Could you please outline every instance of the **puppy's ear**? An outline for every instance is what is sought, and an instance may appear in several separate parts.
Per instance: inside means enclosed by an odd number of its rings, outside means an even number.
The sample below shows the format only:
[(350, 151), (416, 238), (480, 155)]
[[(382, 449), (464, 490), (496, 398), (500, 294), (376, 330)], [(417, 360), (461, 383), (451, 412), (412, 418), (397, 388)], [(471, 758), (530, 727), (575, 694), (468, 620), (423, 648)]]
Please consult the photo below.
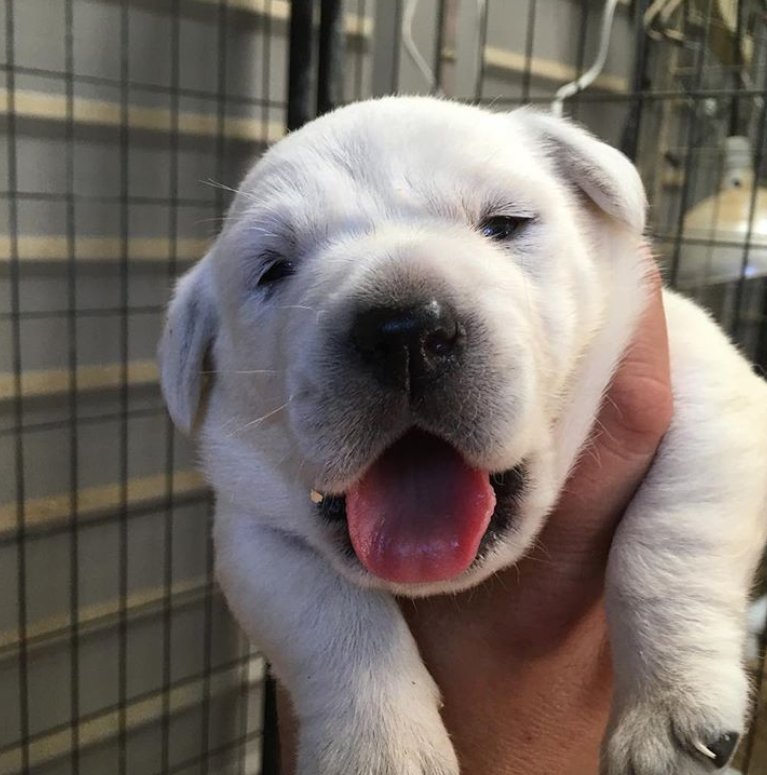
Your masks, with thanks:
[(178, 281), (169, 309), (164, 332), (158, 348), (161, 388), (172, 419), (182, 432), (189, 433), (193, 427), (200, 401), (203, 363), (218, 330), (218, 319), (211, 285), (210, 258), (209, 254)]
[(624, 154), (596, 138), (586, 130), (566, 120), (547, 114), (526, 109), (522, 109), (512, 114), (542, 143), (546, 153), (551, 157), (560, 174), (584, 193), (604, 212), (640, 234), (645, 228), (647, 203), (644, 188), (636, 168)]

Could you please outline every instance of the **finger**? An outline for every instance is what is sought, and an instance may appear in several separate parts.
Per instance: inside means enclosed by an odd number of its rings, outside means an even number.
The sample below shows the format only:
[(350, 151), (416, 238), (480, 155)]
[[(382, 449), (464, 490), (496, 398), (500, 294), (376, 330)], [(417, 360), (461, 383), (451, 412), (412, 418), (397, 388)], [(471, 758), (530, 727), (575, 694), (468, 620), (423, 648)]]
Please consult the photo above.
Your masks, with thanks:
[(651, 292), (634, 340), (614, 377), (603, 402), (590, 442), (584, 450), (565, 486), (560, 504), (550, 518), (542, 538), (548, 552), (563, 561), (576, 561), (580, 567), (586, 558), (593, 562), (605, 559), (616, 524), (651, 466), (655, 452), (671, 420), (672, 406), (668, 344), (659, 272), (655, 268), (648, 280)]

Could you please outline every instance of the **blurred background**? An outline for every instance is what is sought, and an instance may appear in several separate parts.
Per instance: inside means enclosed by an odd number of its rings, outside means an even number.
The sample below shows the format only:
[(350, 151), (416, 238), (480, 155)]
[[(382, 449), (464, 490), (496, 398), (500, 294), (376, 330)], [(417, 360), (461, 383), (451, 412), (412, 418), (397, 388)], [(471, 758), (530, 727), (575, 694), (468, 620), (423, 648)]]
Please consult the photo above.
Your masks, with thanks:
[[(503, 110), (527, 103), (560, 109), (636, 160), (651, 198), (650, 233), (669, 282), (709, 307), (759, 370), (767, 367), (767, 204), (765, 143), (767, 108), (767, 2), (761, 0), (244, 0), (1, 0), (0, 68), (0, 775), (274, 774), (272, 689), (262, 656), (241, 637), (212, 581), (209, 537), (211, 505), (188, 442), (174, 433), (161, 403), (153, 354), (173, 279), (205, 253), (241, 175), (269, 144), (317, 114), (352, 100), (390, 93), (437, 93)], [(758, 690), (752, 732), (742, 746), (733, 773), (767, 773), (767, 715)], [(754, 616), (750, 661), (761, 684), (761, 615)]]

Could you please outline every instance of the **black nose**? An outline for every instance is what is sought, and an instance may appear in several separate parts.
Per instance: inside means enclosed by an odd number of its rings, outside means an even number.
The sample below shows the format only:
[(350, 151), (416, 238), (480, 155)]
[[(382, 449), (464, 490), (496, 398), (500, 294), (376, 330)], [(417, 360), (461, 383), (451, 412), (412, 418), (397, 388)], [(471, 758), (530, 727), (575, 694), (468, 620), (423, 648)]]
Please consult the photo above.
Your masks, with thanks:
[(435, 299), (423, 303), (407, 305), (376, 306), (359, 311), (353, 320), (352, 341), (364, 364), (381, 384), (413, 392), (443, 375), (456, 361), (463, 349), (465, 336), (463, 328), (449, 306)]

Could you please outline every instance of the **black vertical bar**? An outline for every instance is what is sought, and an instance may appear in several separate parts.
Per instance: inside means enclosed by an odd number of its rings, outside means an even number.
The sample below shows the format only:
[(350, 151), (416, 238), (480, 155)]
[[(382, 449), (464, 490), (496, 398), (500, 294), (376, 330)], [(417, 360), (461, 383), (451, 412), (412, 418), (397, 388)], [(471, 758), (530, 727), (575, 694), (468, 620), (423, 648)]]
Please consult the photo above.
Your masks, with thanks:
[(208, 775), (210, 764), (210, 703), (211, 697), (210, 686), (212, 667), (212, 619), (214, 568), (214, 557), (212, 544), (210, 538), (213, 516), (213, 504), (209, 501), (207, 511), (206, 537), (207, 541), (206, 564), (206, 581), (204, 606), (203, 659), (200, 743), (200, 775)]
[(756, 768), (751, 768), (757, 734), (761, 732), (758, 723), (758, 714), (762, 701), (762, 692), (767, 664), (767, 629), (763, 629), (759, 634), (759, 646), (756, 673), (758, 677), (752, 690), (753, 694), (751, 706), (750, 722), (751, 722), (746, 741), (742, 745), (744, 752), (741, 765), (744, 775), (761, 775), (761, 772), (757, 772)]
[[(759, 325), (754, 359), (759, 371), (763, 376), (767, 377), (767, 280), (762, 280), (761, 285), (759, 311)], [(767, 40), (767, 36), (762, 35), (758, 47), (754, 45), (754, 57), (763, 53), (765, 44)], [(755, 165), (754, 187), (758, 185), (761, 170)], [(767, 77), (763, 76), (763, 89), (767, 92)], [(758, 691), (761, 692), (763, 675), (761, 672)], [(764, 636), (767, 637), (767, 631)]]
[(311, 84), (312, 50), (313, 0), (291, 0), (291, 6), (288, 69), (289, 73), (288, 110), (287, 127), (289, 131), (300, 127), (311, 119)]
[[(165, 422), (165, 505), (163, 517), (163, 611), (162, 644), (162, 704), (160, 760), (162, 774), (170, 770), (170, 700), (172, 676), (173, 597), (173, 581), (174, 575), (173, 556), (174, 510), (175, 435), (173, 422), (168, 415)], [(172, 287), (177, 271), (178, 245), (179, 147), (180, 73), (180, 0), (171, 0), (170, 75), (169, 108), (170, 112), (169, 155), (169, 219), (168, 223), (169, 257), (167, 272), (168, 286)]]
[(20, 266), (18, 246), (18, 199), (16, 99), (15, 84), (15, 0), (7, 0), (6, 8), (7, 118), (8, 209), (10, 260), (9, 273), (10, 287), (11, 337), (14, 390), (14, 419), (17, 430), (14, 447), (15, 467), (15, 492), (17, 500), (16, 512), (18, 625), (19, 647), (18, 657), (19, 671), (19, 718), (21, 761), (20, 775), (30, 775), (29, 677), (28, 672), (26, 584), (26, 526), (23, 433), (24, 429), (22, 381), (20, 307)]
[(742, 44), (744, 21), (744, 7), (745, 3), (741, 0), (737, 0), (737, 14), (735, 35), (733, 41), (733, 66), (732, 70), (733, 86), (733, 97), (730, 104), (729, 129), (728, 135), (733, 136), (739, 134), (739, 102), (738, 91), (742, 83), (741, 79), (743, 66), (742, 53)]
[(536, 18), (536, 0), (528, 0), (528, 12), (526, 32), (525, 57), (525, 64), (522, 83), (522, 103), (528, 103), (530, 98), (532, 71), (532, 58), (534, 49)]
[(758, 335), (755, 354), (755, 362), (760, 369), (762, 374), (767, 377), (767, 280), (762, 280), (762, 284), (760, 308), (760, 318)]
[(434, 82), (431, 89), (432, 94), (442, 91), (443, 55), (446, 19), (446, 0), (438, 0), (436, 38), (434, 51), (433, 66)]
[(739, 276), (736, 288), (734, 304), (734, 319), (731, 331), (735, 341), (739, 344), (742, 333), (742, 308), (744, 301), (746, 274), (750, 252), (751, 251), (757, 200), (760, 189), (759, 184), (759, 174), (764, 160), (765, 140), (765, 134), (767, 130), (767, 83), (763, 91), (762, 103), (756, 135), (757, 143), (753, 165), (753, 183), (749, 203), (748, 225), (744, 238), (744, 247)]
[[(576, 57), (576, 78), (580, 78), (584, 71), (586, 46), (590, 6), (590, 0), (581, 0), (580, 7), (580, 16), (581, 20)], [(580, 106), (580, 98), (582, 91), (578, 91), (570, 100), (571, 106), (571, 115), (576, 119), (578, 115)], [(641, 33), (636, 34), (641, 36)]]
[(280, 747), (279, 738), (279, 729), (277, 713), (276, 682), (268, 668), (264, 680), (264, 708), (262, 762), (262, 775), (281, 775)]
[(66, 169), (66, 232), (68, 259), (67, 298), (68, 368), (68, 406), (70, 461), (69, 473), (70, 507), (69, 559), (70, 607), (70, 691), (71, 773), (75, 775), (80, 772), (79, 707), (79, 529), (79, 484), (78, 461), (79, 452), (78, 429), (78, 390), (77, 373), (78, 357), (77, 334), (77, 280), (75, 190), (74, 55), (74, 33), (73, 0), (66, 0), (64, 9), (65, 17), (65, 83), (66, 105), (65, 139), (66, 149), (65, 161)]
[(638, 0), (635, 4), (635, 27), (639, 31), (635, 40), (634, 69), (632, 80), (632, 92), (637, 96), (630, 106), (629, 113), (621, 144), (621, 149), (632, 161), (636, 161), (639, 145), (640, 131), (644, 108), (644, 101), (641, 95), (645, 88), (650, 40), (648, 35), (644, 34), (643, 18), (651, 0)]
[[(239, 775), (246, 775), (247, 753), (247, 741), (249, 722), (249, 705), (251, 689), (250, 680), (250, 646), (247, 634), (241, 631), (239, 641), (241, 663), (239, 673), (239, 690), (237, 694), (237, 700), (239, 704), (240, 718), (238, 738), (244, 742), (236, 748)], [(244, 646), (244, 654), (242, 651)]]
[(128, 508), (129, 450), (128, 414), (129, 408), (128, 376), (129, 338), (129, 168), (130, 155), (129, 151), (130, 43), (129, 18), (130, 0), (121, 0), (120, 42), (120, 197), (119, 214), (120, 236), (119, 289), (120, 324), (119, 337), (120, 342), (119, 439), (119, 465), (120, 495), (119, 522), (119, 558), (118, 563), (119, 585), (118, 717), (119, 733), (118, 769), (119, 775), (127, 775), (127, 727), (128, 635), (127, 604), (129, 577)]
[[(682, 238), (685, 218), (691, 186), (690, 181), (693, 169), (694, 147), (697, 143), (695, 134), (699, 123), (695, 120), (698, 106), (698, 101), (692, 101), (691, 110), (686, 136), (686, 151), (685, 168), (678, 215), (669, 279), (669, 284), (673, 287), (676, 283), (681, 255)], [(700, 89), (702, 84), (707, 44), (712, 19), (711, 8), (713, 0), (708, 0), (705, 17), (706, 21), (703, 38), (699, 43), (696, 54), (694, 91)]]
[(321, 7), (319, 31), (318, 79), (317, 86), (317, 115), (321, 115), (342, 105), (344, 101), (344, 73), (345, 51), (344, 6), (343, 0), (321, 0)]

